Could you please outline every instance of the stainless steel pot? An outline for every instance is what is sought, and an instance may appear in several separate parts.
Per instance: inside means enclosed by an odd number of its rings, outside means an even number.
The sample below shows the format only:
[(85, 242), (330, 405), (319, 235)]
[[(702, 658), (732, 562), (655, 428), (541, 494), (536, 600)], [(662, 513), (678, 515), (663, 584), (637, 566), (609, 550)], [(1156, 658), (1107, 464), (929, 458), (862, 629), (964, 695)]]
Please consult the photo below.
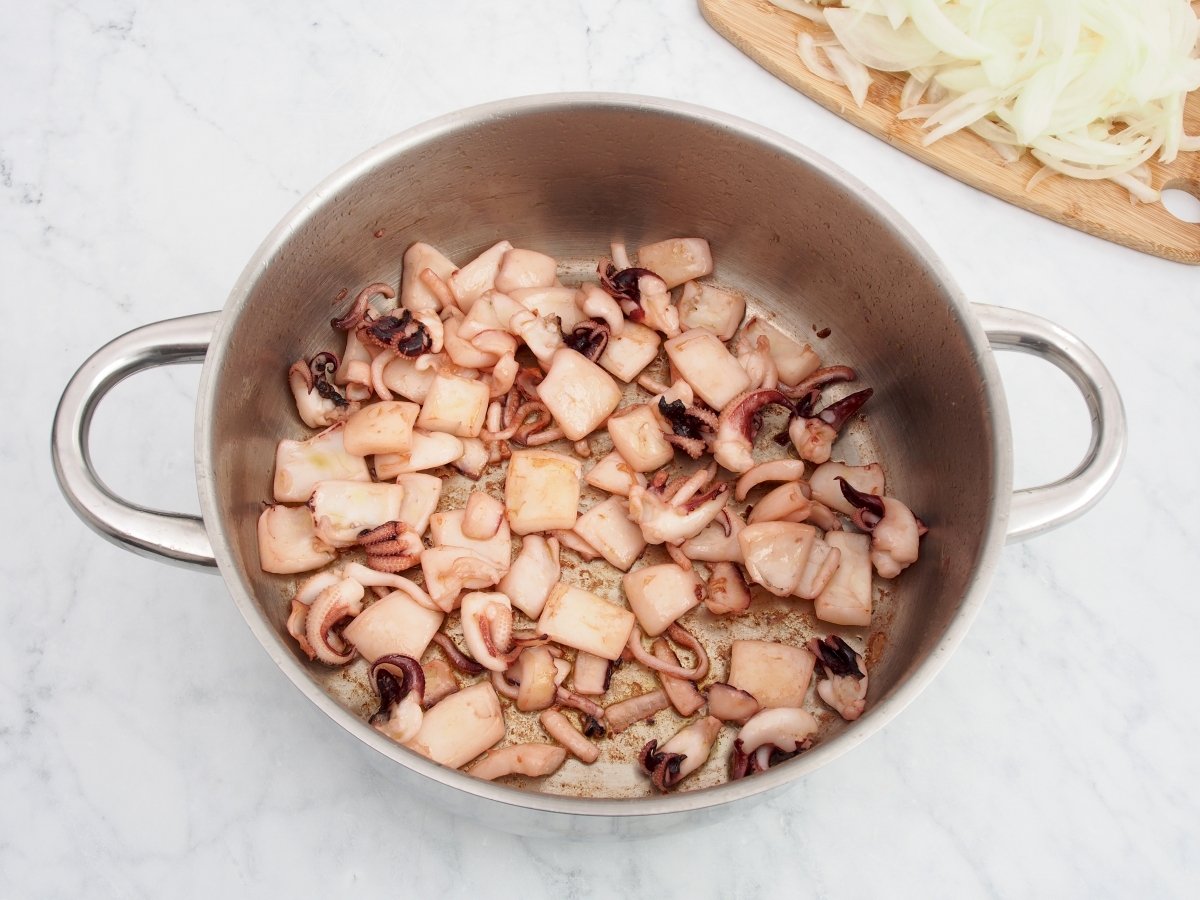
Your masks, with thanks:
[[(933, 677), (965, 633), (988, 589), (1003, 543), (1044, 532), (1081, 514), (1100, 498), (1117, 475), (1124, 448), (1126, 421), (1116, 387), (1100, 361), (1070, 333), (1027, 313), (967, 303), (926, 244), (867, 187), (806, 148), (744, 121), (685, 104), (633, 97), (587, 94), (523, 98), (455, 113), (397, 136), (344, 166), (299, 203), (268, 236), (235, 285), (224, 310), (150, 324), (105, 345), (82, 366), (65, 389), (56, 418), (51, 448), (60, 485), (76, 512), (101, 535), (138, 553), (198, 567), (218, 566), (247, 622), (278, 666), (315, 705), (371, 749), (401, 790), (509, 830), (528, 833), (636, 835), (709, 819), (794, 781), (865, 739), (901, 710)], [(815, 749), (759, 776), (682, 793), (621, 799), (552, 795), (478, 781), (434, 764), (377, 734), (358, 715), (365, 700), (300, 655), (284, 631), (287, 585), (259, 571), (254, 530), (261, 502), (269, 497), (275, 442), (301, 433), (283, 374), (292, 360), (329, 345), (333, 300), (371, 281), (397, 281), (401, 253), (415, 239), (427, 240), (461, 261), (502, 237), (587, 268), (614, 238), (631, 243), (683, 234), (705, 235), (716, 249), (716, 279), (753, 297), (755, 309), (806, 340), (820, 326), (833, 329), (820, 347), (827, 360), (851, 362), (876, 392), (868, 419), (842, 441), (844, 453), (883, 462), (893, 492), (932, 523), (919, 563), (898, 580), (876, 615), (869, 712), (851, 727), (832, 726)], [(105, 488), (88, 459), (88, 431), (95, 405), (120, 380), (145, 368), (202, 360), (204, 367), (196, 413), (195, 459), (203, 519), (134, 507)], [(1093, 436), (1084, 462), (1061, 482), (1013, 493), (1011, 431), (991, 348), (1025, 351), (1050, 361), (1071, 376), (1092, 410)]]

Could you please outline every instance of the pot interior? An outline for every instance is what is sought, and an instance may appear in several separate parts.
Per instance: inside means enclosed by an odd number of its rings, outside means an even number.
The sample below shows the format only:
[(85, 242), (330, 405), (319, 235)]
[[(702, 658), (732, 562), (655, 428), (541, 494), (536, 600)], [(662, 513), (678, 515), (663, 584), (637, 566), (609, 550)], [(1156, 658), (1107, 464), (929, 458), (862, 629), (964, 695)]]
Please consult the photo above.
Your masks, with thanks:
[[(976, 577), (994, 515), (995, 425), (980, 361), (948, 288), (898, 229), (839, 179), (766, 138), (657, 106), (573, 101), (529, 106), (517, 112), (446, 120), (414, 137), (400, 137), (347, 168), (296, 210), (271, 240), (226, 310), (226, 344), (210, 352), (207, 460), (218, 508), (209, 530), (232, 551), (231, 588), (243, 590), (297, 666), (347, 709), (362, 716), (375, 707), (362, 664), (341, 670), (307, 662), (284, 629), (295, 579), (263, 574), (258, 567), (255, 524), (264, 501), (271, 501), (274, 449), (279, 439), (310, 436), (296, 414), (285, 376), (292, 361), (326, 349), (341, 353), (345, 340), (328, 322), (370, 281), (398, 283), (401, 255), (415, 240), (429, 241), (461, 265), (499, 239), (552, 254), (577, 278), (589, 277), (612, 240), (637, 245), (673, 236), (706, 236), (717, 261), (713, 282), (744, 293), (749, 310), (817, 348), (825, 364), (847, 363), (858, 370), (859, 383), (826, 392), (827, 400), (868, 385), (877, 393), (835, 446), (834, 458), (883, 464), (890, 493), (906, 502), (930, 527), (919, 562), (894, 582), (877, 584), (876, 612), (869, 630), (835, 629), (869, 651), (870, 687), (867, 714), (850, 727), (815, 699), (808, 707), (824, 715), (821, 742), (827, 745), (849, 728), (862, 728), (944, 637)], [(750, 615), (729, 621), (695, 610), (682, 621), (705, 641), (714, 662), (710, 681), (725, 677), (729, 641), (755, 636), (795, 643), (834, 630), (814, 619), (810, 601), (778, 601), (758, 592)], [(682, 721), (670, 711), (603, 744), (602, 759), (589, 768), (572, 759), (555, 775), (530, 789), (595, 797), (634, 797), (650, 791), (629, 760), (649, 738), (671, 736)], [(564, 577), (621, 603), (617, 579), (605, 562), (587, 565), (564, 550)], [(733, 729), (726, 728), (708, 764), (678, 788), (692, 791), (724, 781)], [(458, 506), (472, 484), (448, 471), (442, 506)], [(516, 717), (508, 740), (547, 740), (533, 718)], [(643, 682), (627, 665), (614, 679), (618, 697)], [(757, 446), (770, 446), (780, 426), (768, 420)], [(498, 496), (503, 482), (494, 470), (481, 483)]]

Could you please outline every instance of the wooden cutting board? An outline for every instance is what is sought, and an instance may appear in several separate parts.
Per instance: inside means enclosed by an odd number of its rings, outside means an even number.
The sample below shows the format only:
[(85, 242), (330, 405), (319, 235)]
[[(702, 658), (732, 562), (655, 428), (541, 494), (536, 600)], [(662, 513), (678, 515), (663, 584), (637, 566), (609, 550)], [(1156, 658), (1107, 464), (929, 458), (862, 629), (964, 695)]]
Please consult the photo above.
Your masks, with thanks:
[[(778, 8), (763, 0), (699, 0), (701, 12), (714, 29), (764, 68), (841, 117), (934, 168), (1001, 199), (1071, 227), (1141, 251), (1183, 263), (1200, 264), (1200, 224), (1180, 221), (1161, 204), (1132, 203), (1127, 191), (1108, 181), (1085, 181), (1057, 175), (1042, 182), (1029, 192), (1025, 185), (1041, 166), (1027, 153), (1017, 163), (1005, 164), (983, 140), (964, 130), (925, 148), (920, 142), (925, 132), (916, 122), (895, 119), (905, 76), (872, 72), (874, 82), (863, 108), (856, 107), (847, 89), (811, 74), (796, 54), (797, 36), (801, 30), (817, 31), (818, 26), (800, 16)], [(1200, 152), (1184, 152), (1171, 165), (1150, 161), (1153, 187), (1182, 187), (1200, 198)], [(1200, 133), (1200, 92), (1192, 92), (1185, 109), (1185, 128), (1188, 134)]]

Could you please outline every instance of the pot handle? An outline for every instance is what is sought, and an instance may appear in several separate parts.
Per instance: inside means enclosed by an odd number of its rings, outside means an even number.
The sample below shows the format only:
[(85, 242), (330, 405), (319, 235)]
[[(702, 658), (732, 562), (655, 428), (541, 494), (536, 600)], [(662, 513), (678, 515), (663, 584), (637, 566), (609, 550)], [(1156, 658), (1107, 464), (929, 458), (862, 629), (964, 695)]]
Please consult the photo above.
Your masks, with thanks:
[(1092, 433), (1089, 447), (1083, 460), (1070, 474), (1051, 484), (1015, 491), (1012, 498), (1007, 535), (1008, 542), (1016, 542), (1043, 533), (1080, 516), (1099, 501), (1115, 481), (1124, 457), (1127, 440), (1127, 427), (1124, 409), (1116, 383), (1097, 355), (1073, 334), (1044, 318), (1019, 310), (982, 304), (972, 304), (993, 349), (1028, 353), (1051, 363), (1068, 375), (1082, 393), (1092, 419)]
[(64, 390), (56, 412), (51, 439), (53, 465), (61, 490), (77, 515), (96, 532), (117, 545), (148, 558), (160, 558), (186, 566), (215, 567), (216, 562), (207, 532), (200, 517), (143, 508), (117, 497), (99, 478), (90, 459), (89, 441), (92, 418), (97, 405), (112, 388), (131, 374), (160, 366), (203, 361), (220, 313), (211, 312), (161, 321), (132, 330), (97, 350), (77, 371)]

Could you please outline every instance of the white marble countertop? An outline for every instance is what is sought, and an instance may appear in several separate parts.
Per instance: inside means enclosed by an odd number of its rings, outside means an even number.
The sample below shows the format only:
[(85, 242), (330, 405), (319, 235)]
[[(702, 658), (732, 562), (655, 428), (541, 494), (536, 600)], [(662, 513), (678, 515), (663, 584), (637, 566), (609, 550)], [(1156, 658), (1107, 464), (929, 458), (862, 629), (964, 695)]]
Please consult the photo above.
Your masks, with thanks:
[[(0, 29), (0, 265), (7, 291), (1, 319), (15, 346), (0, 453), (11, 521), (3, 549), (0, 649), (0, 896), (395, 896), (751, 896), (812, 894), (822, 896), (1181, 896), (1200, 879), (1200, 784), (1192, 775), (1200, 724), (1192, 683), (1200, 620), (1189, 564), (1200, 538), (1191, 504), (1200, 502), (1195, 455), (1200, 299), (1198, 270), (1140, 255), (1044, 221), (945, 178), (840, 121), (762, 71), (707, 28), (691, 0), (539, 2), (169, 4), (112, 0), (29, 5)], [(625, 845), (553, 843), (493, 833), (397, 795), (383, 778), (348, 762), (346, 741), (283, 677), (253, 639), (218, 578), (139, 559), (97, 538), (71, 514), (54, 484), (47, 449), (53, 405), (70, 374), (103, 341), (151, 320), (217, 308), (259, 241), (300, 195), (340, 163), (389, 135), (446, 111), (513, 95), (589, 88), (675, 97), (741, 115), (802, 141), (866, 180), (924, 234), (971, 298), (1033, 310), (1076, 332), (1105, 359), (1125, 393), (1131, 438), (1122, 479), (1095, 511), (1060, 531), (1007, 549), (990, 598), (966, 641), (933, 685), (888, 729), (789, 791), (725, 825)], [(153, 372), (122, 385), (102, 407), (93, 437), (98, 465), (114, 489), (149, 505), (195, 511), (190, 428), (198, 368)], [(1018, 483), (1031, 484), (1068, 472), (1086, 446), (1087, 414), (1065, 377), (1030, 359), (1001, 359), (1015, 422)]]

